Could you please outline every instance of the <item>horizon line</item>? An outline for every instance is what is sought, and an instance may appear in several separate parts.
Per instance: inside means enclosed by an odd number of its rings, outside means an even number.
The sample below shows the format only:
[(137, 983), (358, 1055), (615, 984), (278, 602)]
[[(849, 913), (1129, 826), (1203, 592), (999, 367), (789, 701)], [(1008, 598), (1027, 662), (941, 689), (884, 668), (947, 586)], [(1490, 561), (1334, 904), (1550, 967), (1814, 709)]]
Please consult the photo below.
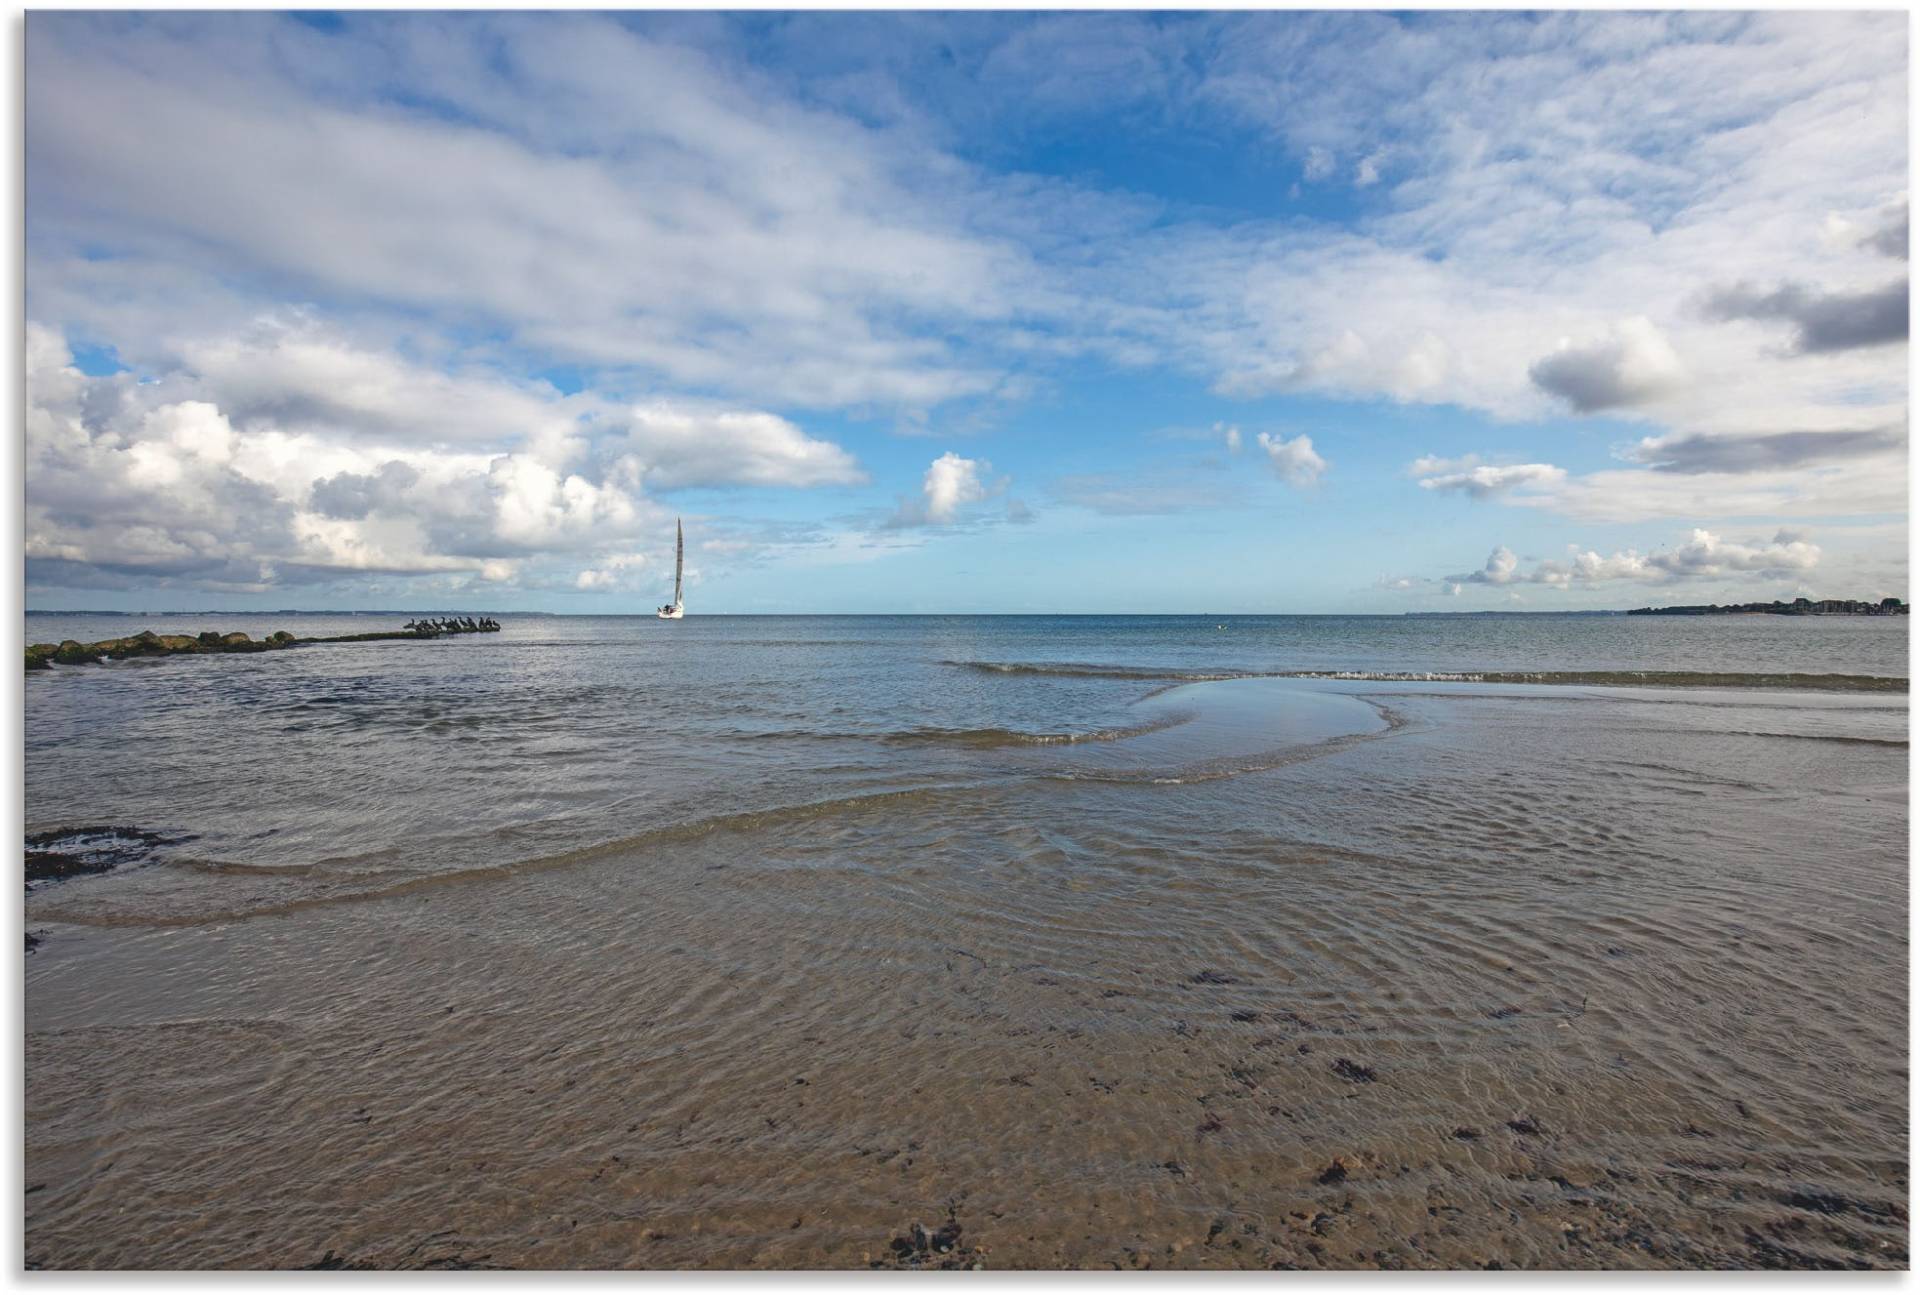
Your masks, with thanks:
[[(1646, 609), (1703, 607), (1794, 606), (1792, 601), (1774, 600), (1766, 604), (1755, 600), (1744, 603), (1646, 604), (1639, 608), (1489, 609), (1376, 611), (1172, 612), (1102, 611), (1058, 612), (962, 611), (916, 612), (880, 611), (814, 612), (705, 612), (687, 619), (892, 617), (899, 618), (986, 617), (1072, 618), (1123, 617), (1141, 619), (1242, 619), (1296, 617), (1371, 617), (1594, 616), (1628, 615)], [(573, 612), (476, 608), (391, 608), (167, 609), (132, 611), (95, 608), (25, 608), (24, 615), (86, 615), (135, 617), (196, 616), (374, 616), (442, 614), (471, 616), (565, 618), (655, 618), (653, 610), (629, 612)], [(1808, 599), (1812, 603), (1836, 601), (1879, 603), (1872, 599)]]

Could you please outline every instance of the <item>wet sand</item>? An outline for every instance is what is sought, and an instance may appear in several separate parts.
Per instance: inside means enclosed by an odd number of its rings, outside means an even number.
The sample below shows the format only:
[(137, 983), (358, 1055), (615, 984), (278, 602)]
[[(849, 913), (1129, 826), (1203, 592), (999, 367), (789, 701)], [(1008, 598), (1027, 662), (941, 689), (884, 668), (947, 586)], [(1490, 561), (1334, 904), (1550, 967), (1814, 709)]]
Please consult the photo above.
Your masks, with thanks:
[(1905, 1267), (1907, 1255), (1904, 704), (1701, 692), (1683, 709), (1656, 695), (1380, 684), (1362, 690), (1254, 680), (1176, 688), (1153, 699), (1189, 722), (1062, 750), (996, 752), (996, 776), (719, 821), (706, 829), (303, 906), (192, 917), (159, 866), (45, 887), (29, 901), (29, 927), (48, 936), (27, 962), (27, 1260), (45, 1267), (1122, 1267)]

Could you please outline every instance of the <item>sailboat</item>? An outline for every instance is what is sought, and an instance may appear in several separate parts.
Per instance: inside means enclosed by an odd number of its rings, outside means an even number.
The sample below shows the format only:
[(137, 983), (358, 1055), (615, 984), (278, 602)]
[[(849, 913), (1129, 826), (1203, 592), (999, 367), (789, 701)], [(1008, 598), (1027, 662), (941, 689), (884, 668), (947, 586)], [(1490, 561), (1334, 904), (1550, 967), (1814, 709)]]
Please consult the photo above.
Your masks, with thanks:
[(676, 542), (675, 587), (672, 603), (658, 608), (657, 615), (660, 619), (680, 619), (684, 617), (683, 589), (684, 550), (684, 535), (680, 520), (676, 518)]

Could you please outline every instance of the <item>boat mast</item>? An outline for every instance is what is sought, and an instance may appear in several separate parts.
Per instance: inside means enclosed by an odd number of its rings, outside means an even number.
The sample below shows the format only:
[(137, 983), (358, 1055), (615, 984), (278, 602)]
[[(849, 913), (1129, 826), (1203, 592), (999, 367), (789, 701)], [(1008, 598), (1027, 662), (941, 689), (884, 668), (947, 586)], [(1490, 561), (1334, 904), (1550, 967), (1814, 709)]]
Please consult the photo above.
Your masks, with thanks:
[(673, 605), (677, 607), (683, 605), (682, 586), (684, 555), (684, 535), (680, 519), (676, 519), (676, 567), (675, 590)]

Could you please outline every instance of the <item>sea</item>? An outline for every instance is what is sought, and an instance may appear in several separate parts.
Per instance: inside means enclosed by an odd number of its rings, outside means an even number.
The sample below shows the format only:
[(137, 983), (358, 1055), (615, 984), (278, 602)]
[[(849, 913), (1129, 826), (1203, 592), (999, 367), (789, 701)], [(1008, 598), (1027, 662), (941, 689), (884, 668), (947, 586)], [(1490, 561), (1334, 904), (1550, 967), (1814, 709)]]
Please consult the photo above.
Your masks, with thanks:
[[(43, 1268), (1905, 1268), (1908, 1264), (1908, 620), (1903, 617), (1655, 616), (573, 617), (499, 614), (500, 632), (57, 667), (25, 678), (25, 820), (30, 842), (115, 866), (26, 888), (25, 1258)], [(398, 628), (408, 614), (30, 615), (27, 642), (214, 630), (316, 637)]]

